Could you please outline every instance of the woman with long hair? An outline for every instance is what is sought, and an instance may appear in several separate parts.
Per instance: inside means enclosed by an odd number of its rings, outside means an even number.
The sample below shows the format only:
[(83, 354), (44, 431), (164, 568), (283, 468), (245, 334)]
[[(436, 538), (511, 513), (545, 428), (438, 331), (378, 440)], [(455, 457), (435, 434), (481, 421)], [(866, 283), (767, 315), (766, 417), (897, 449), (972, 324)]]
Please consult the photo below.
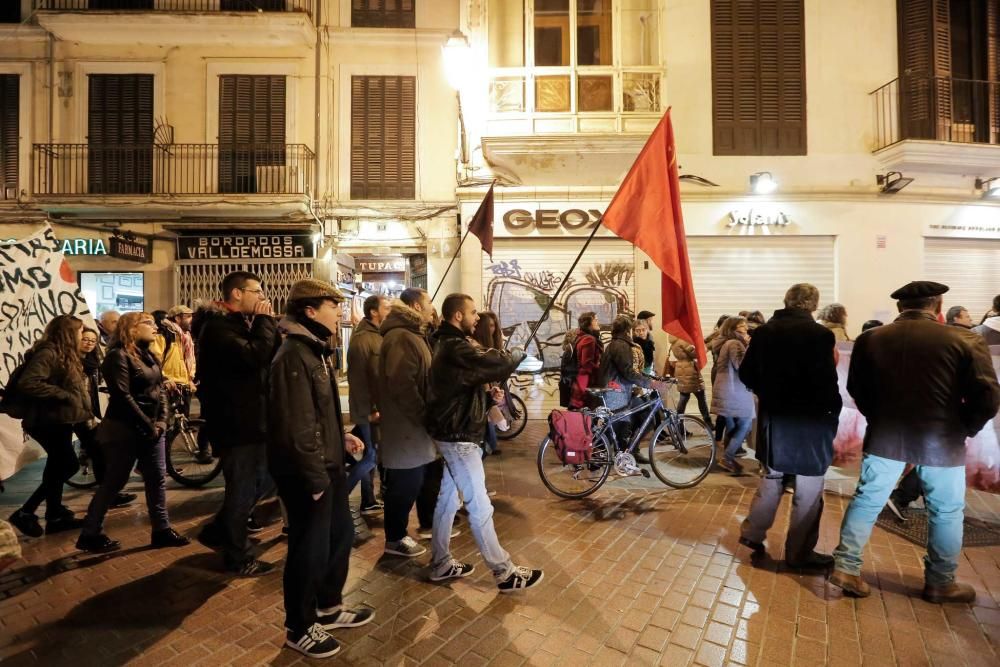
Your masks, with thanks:
[(45, 532), (49, 534), (79, 528), (81, 524), (72, 511), (62, 504), (63, 485), (79, 468), (72, 444), (73, 427), (93, 418), (81, 357), (82, 321), (74, 316), (61, 315), (51, 319), (42, 336), (25, 355), (24, 367), (16, 386), (17, 394), (25, 398), (26, 412), (22, 425), (26, 433), (40, 443), (47, 456), (41, 484), (22, 507), (10, 516), (10, 522), (24, 534), (33, 537), (41, 536), (43, 532), (35, 513), (42, 502), (46, 502), (45, 519)]
[[(476, 325), (473, 337), (483, 349), (503, 349), (503, 337), (498, 317), (493, 311), (484, 311), (479, 313), (480, 317)], [(498, 447), (496, 426), (492, 421), (488, 420), (483, 446), (484, 455), (498, 455), (502, 452)], [(499, 393), (503, 391), (503, 396), (506, 397), (506, 388), (498, 384), (491, 388), (490, 397), (493, 405), (500, 405)]]
[(165, 465), (166, 395), (159, 361), (148, 347), (157, 333), (155, 320), (147, 313), (127, 313), (121, 317), (116, 332), (116, 341), (107, 351), (102, 368), (110, 393), (108, 410), (97, 431), (98, 445), (104, 449), (106, 464), (103, 482), (91, 501), (77, 545), (79, 549), (92, 552), (105, 552), (117, 550), (121, 544), (102, 533), (103, 521), (107, 511), (125, 485), (137, 460), (143, 473), (147, 509), (152, 526), (151, 546), (155, 548), (187, 545), (189, 541), (171, 528), (167, 514), (165, 491)]
[(736, 458), (738, 452), (751, 427), (756, 411), (753, 395), (739, 378), (739, 368), (745, 355), (749, 340), (748, 321), (743, 317), (729, 317), (720, 328), (719, 338), (722, 342), (717, 363), (717, 371), (713, 386), (711, 411), (726, 422), (726, 432), (722, 444), (723, 454), (718, 465), (729, 472), (738, 473), (742, 471), (742, 466)]
[(846, 331), (847, 317), (847, 310), (841, 303), (831, 303), (820, 310), (817, 317), (817, 322), (829, 329), (834, 333), (836, 342), (843, 342), (851, 340)]

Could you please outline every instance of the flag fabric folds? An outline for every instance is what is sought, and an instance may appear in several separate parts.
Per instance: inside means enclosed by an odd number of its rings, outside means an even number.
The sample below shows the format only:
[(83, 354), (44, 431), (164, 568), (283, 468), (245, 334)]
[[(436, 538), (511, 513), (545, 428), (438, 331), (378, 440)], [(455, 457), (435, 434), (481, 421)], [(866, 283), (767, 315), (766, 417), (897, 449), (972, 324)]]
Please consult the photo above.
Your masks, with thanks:
[(483, 249), (492, 261), (493, 239), (494, 205), (494, 184), (491, 184), (480, 206), (469, 223), (468, 231), (479, 239)]
[(672, 123), (668, 109), (634, 162), (602, 218), (602, 224), (622, 239), (629, 241), (646, 253), (661, 271), (661, 309), (663, 330), (693, 344), (696, 348), (700, 367), (705, 368), (707, 357), (693, 285), (681, 209), (677, 159)]

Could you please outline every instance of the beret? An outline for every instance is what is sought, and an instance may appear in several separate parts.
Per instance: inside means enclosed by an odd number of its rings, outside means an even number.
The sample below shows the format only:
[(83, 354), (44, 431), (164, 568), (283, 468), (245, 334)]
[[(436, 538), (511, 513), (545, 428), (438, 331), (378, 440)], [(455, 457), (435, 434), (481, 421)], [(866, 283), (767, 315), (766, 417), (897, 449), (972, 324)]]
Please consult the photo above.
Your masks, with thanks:
[(178, 316), (178, 315), (193, 314), (193, 310), (187, 306), (183, 305), (177, 305), (169, 309), (168, 313), (168, 317), (172, 318)]
[(643, 310), (638, 313), (637, 318), (641, 320), (653, 317), (655, 317), (655, 314), (647, 310)]
[(941, 295), (949, 291), (949, 287), (939, 283), (931, 281), (913, 281), (897, 289), (890, 295), (893, 300), (905, 300), (925, 298)]

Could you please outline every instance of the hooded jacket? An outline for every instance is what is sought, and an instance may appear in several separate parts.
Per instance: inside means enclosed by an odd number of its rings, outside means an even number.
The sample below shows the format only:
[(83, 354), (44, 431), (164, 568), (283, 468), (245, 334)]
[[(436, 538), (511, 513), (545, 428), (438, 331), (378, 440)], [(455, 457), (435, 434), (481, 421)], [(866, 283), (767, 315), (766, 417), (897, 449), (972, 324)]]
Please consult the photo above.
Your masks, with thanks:
[(974, 332), (980, 335), (985, 339), (988, 346), (1000, 345), (1000, 316), (994, 316), (986, 319), (982, 324), (971, 329)]
[(16, 388), (17, 393), (27, 408), (23, 423), (24, 428), (30, 431), (43, 422), (63, 424), (73, 424), (88, 421), (92, 416), (86, 379), (82, 376), (75, 381), (71, 380), (62, 365), (54, 348), (49, 345), (40, 345), (25, 362), (25, 366)]
[(426, 326), (419, 312), (404, 304), (398, 303), (393, 305), (388, 316), (380, 328), (383, 339), (380, 347), (377, 384), (381, 417), (381, 435), (380, 450), (384, 466), (391, 469), (410, 469), (432, 462), (437, 458), (436, 448), (424, 425), (428, 392), (428, 376), (431, 364), (430, 348), (425, 337)]
[(288, 333), (271, 363), (267, 403), (269, 427), (267, 445), (269, 469), (275, 478), (290, 478), (301, 481), (303, 488), (311, 494), (322, 492), (330, 485), (330, 471), (343, 470), (344, 464), (343, 425), (338, 392), (330, 358), (335, 349), (294, 320), (286, 317), (279, 325)]
[(368, 318), (362, 318), (353, 330), (347, 350), (347, 374), (349, 386), (349, 405), (351, 421), (355, 424), (368, 424), (371, 414), (378, 409), (378, 367), (382, 336), (378, 328)]
[(465, 333), (450, 323), (444, 322), (433, 335), (434, 351), (430, 375), (430, 397), (427, 414), (427, 428), (432, 437), (438, 441), (479, 443), (484, 438), (488, 413), (491, 403), (488, 398), (486, 383), (505, 381), (524, 358), (523, 351), (513, 354), (504, 350), (486, 349), (473, 344)]

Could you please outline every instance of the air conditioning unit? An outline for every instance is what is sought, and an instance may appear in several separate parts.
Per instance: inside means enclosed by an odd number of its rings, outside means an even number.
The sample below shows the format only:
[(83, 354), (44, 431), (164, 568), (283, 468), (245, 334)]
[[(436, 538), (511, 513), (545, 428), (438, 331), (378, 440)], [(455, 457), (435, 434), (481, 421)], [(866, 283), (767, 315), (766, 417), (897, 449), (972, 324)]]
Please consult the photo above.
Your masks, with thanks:
[(305, 192), (305, 185), (302, 172), (297, 166), (256, 166), (256, 192), (262, 194), (266, 193), (277, 194), (299, 194)]
[(18, 189), (16, 185), (10, 185), (2, 184), (2, 200), (16, 200), (18, 196)]

